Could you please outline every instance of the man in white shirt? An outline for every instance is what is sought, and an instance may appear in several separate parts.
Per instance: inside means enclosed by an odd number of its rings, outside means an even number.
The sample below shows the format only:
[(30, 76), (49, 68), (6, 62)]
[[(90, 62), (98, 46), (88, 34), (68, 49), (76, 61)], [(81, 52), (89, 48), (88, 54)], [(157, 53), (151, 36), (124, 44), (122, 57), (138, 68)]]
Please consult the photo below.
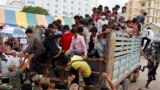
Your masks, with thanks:
[(126, 22), (128, 18), (127, 15), (126, 11), (126, 7), (122, 7), (122, 12), (117, 15), (117, 23), (119, 21), (120, 17), (123, 17), (125, 20)]
[(148, 40), (147, 41), (144, 48), (143, 49), (144, 52), (145, 50), (151, 41), (154, 37), (154, 33), (150, 27), (148, 27), (147, 30), (144, 30), (148, 33), (147, 34), (146, 36), (142, 38), (142, 47), (144, 44), (144, 40)]
[(109, 21), (106, 19), (106, 17), (105, 13), (102, 13), (101, 15), (101, 19), (98, 20), (97, 23), (98, 32), (102, 32), (102, 27), (105, 23), (107, 26)]

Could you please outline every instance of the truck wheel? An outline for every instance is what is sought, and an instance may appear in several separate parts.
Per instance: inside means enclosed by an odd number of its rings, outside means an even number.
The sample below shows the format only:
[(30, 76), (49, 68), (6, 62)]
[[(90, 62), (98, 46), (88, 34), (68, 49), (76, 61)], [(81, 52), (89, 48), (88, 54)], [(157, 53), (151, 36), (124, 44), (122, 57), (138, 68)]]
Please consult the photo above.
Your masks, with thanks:
[(122, 81), (123, 90), (130, 90), (130, 80), (128, 79), (124, 79), (126, 80)]

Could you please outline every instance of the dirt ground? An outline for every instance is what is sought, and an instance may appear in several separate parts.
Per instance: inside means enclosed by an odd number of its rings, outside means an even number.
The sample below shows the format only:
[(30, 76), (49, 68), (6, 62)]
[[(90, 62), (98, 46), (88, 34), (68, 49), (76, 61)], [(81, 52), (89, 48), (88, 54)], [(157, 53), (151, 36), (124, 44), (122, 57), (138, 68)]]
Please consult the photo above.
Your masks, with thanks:
[[(156, 81), (152, 81), (149, 86), (149, 89), (146, 89), (145, 86), (146, 82), (147, 84), (147, 74), (148, 70), (146, 68), (145, 72), (140, 72), (140, 75), (136, 83), (132, 83), (131, 86), (131, 90), (138, 90), (140, 87), (142, 90), (160, 90), (160, 65), (157, 70)], [(147, 60), (143, 57), (141, 57), (141, 64), (142, 66), (147, 65)]]

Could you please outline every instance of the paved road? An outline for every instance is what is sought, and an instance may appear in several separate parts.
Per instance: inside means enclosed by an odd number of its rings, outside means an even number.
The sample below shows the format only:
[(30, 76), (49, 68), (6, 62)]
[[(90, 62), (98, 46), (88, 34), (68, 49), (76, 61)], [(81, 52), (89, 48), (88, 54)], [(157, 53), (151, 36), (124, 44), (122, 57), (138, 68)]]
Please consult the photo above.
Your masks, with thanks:
[[(157, 70), (157, 77), (156, 75), (157, 80), (150, 83), (149, 88), (150, 89), (146, 89), (145, 86), (146, 82), (147, 84), (147, 74), (148, 70), (146, 68), (145, 72), (140, 72), (140, 75), (136, 83), (132, 83), (131, 86), (131, 90), (138, 90), (138, 88), (142, 88), (142, 90), (160, 90), (160, 65)], [(147, 60), (145, 60), (142, 56), (141, 60), (141, 64), (142, 66), (147, 64)]]

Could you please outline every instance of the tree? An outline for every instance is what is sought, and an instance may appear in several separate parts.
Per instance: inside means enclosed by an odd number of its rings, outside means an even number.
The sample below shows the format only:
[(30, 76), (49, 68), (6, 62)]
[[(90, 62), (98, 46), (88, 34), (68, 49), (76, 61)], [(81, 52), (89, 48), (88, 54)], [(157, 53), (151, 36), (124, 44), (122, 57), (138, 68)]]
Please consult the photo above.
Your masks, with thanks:
[(26, 7), (27, 6), (23, 7), (22, 12), (30, 13), (39, 14), (49, 15), (48, 11), (45, 9), (41, 7), (37, 7), (39, 6), (35, 7), (29, 6)]

